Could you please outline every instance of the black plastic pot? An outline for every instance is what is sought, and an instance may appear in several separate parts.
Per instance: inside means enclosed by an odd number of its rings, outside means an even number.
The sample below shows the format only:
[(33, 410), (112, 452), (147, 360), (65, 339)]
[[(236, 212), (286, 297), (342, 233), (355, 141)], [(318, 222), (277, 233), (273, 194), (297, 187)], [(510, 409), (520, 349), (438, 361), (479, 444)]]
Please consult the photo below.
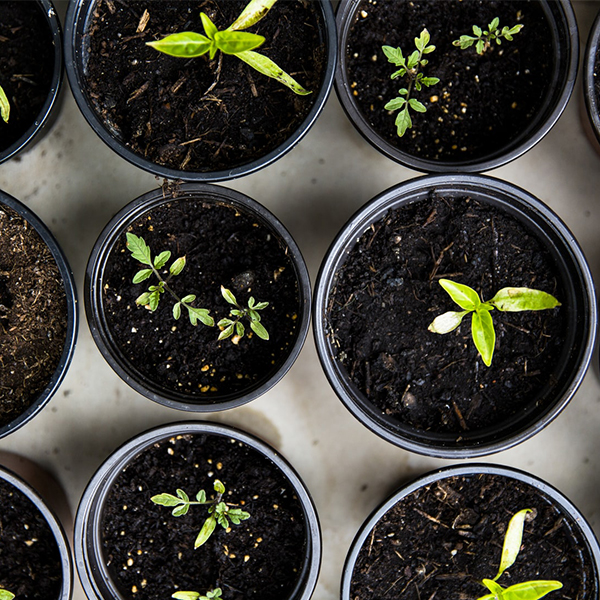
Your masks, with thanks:
[[(527, 127), (505, 146), (486, 154), (467, 160), (438, 161), (421, 158), (403, 151), (391, 144), (374, 130), (358, 106), (353, 95), (352, 82), (348, 81), (347, 68), (347, 52), (350, 30), (357, 17), (357, 12), (360, 0), (341, 0), (337, 10), (338, 42), (338, 56), (335, 79), (335, 88), (341, 103), (351, 122), (363, 137), (380, 152), (398, 163), (422, 172), (480, 172), (499, 167), (524, 154), (542, 139), (554, 125), (562, 113), (571, 95), (577, 75), (579, 48), (577, 24), (570, 0), (551, 1), (541, 0), (541, 4), (551, 26), (553, 35), (552, 45), (555, 53), (554, 68), (548, 94), (541, 109), (530, 121)], [(374, 3), (369, 10), (378, 10)], [(435, 32), (430, 32), (434, 43)], [(424, 119), (427, 115), (419, 115), (419, 119)]]
[(173, 169), (152, 162), (134, 153), (123, 143), (103, 124), (92, 106), (85, 88), (84, 74), (87, 60), (86, 29), (90, 13), (94, 5), (94, 0), (77, 0), (69, 4), (65, 25), (65, 61), (67, 74), (72, 91), (79, 108), (90, 125), (103, 141), (114, 151), (134, 165), (161, 177), (193, 182), (215, 182), (237, 178), (258, 171), (282, 157), (300, 141), (316, 121), (323, 108), (331, 90), (334, 75), (336, 55), (336, 36), (335, 17), (329, 0), (319, 0), (318, 5), (322, 12), (324, 24), (322, 35), (327, 48), (327, 63), (321, 87), (315, 94), (314, 105), (301, 125), (290, 136), (287, 140), (274, 150), (245, 164), (220, 171), (206, 172), (195, 172)]
[(309, 600), (315, 587), (320, 567), (321, 555), (321, 537), (317, 513), (308, 491), (295, 471), (279, 453), (260, 440), (246, 433), (227, 426), (204, 422), (188, 422), (165, 425), (139, 435), (126, 443), (109, 457), (92, 478), (83, 495), (76, 515), (74, 545), (75, 562), (85, 593), (90, 600), (122, 600), (122, 596), (118, 591), (106, 565), (106, 559), (103, 555), (101, 534), (103, 506), (110, 491), (111, 486), (117, 477), (133, 459), (158, 442), (178, 436), (219, 436), (246, 445), (263, 456), (277, 468), (290, 483), (301, 505), (304, 512), (306, 540), (304, 546), (298, 549), (298, 554), (303, 556), (303, 565), (293, 592), (282, 600)]
[[(530, 488), (533, 494), (543, 497), (545, 501), (560, 511), (567, 528), (576, 542), (571, 552), (575, 551), (581, 558), (581, 563), (587, 567), (589, 577), (583, 577), (587, 590), (581, 600), (596, 598), (600, 590), (599, 574), (600, 564), (600, 547), (592, 529), (578, 510), (561, 492), (544, 481), (528, 473), (509, 467), (486, 464), (470, 464), (449, 467), (431, 472), (402, 487), (376, 509), (364, 522), (354, 540), (347, 556), (343, 572), (341, 596), (342, 600), (349, 600), (354, 597), (351, 593), (352, 577), (361, 548), (371, 540), (378, 523), (386, 513), (398, 504), (403, 502), (412, 494), (437, 485), (453, 477), (462, 477), (471, 478), (474, 484), (478, 478), (488, 475), (506, 478), (505, 488), (509, 489), (517, 485), (525, 489)], [(453, 554), (447, 551), (448, 564), (437, 565), (449, 578), (456, 568)], [(460, 498), (447, 497), (445, 503), (456, 506), (458, 512), (464, 510), (466, 515), (471, 508), (461, 502)], [(477, 539), (477, 535), (472, 533), (468, 525), (462, 532), (466, 534), (465, 541)], [(404, 561), (397, 560), (394, 564), (399, 576), (402, 571)], [(427, 573), (415, 574), (417, 584), (426, 577)], [(500, 546), (504, 532), (495, 532)], [(395, 532), (394, 539), (402, 538), (402, 530)], [(481, 510), (476, 515), (482, 520), (485, 516)], [(560, 571), (551, 578), (560, 580)], [(444, 499), (440, 497), (440, 509), (444, 503)], [(485, 595), (485, 588), (481, 586), (481, 595)], [(427, 548), (423, 548), (423, 554), (427, 554)], [(498, 546), (498, 559), (501, 554)], [(444, 493), (438, 488), (440, 496)], [(510, 516), (507, 512), (507, 523)]]
[[(47, 600), (70, 600), (72, 596), (73, 580), (73, 568), (71, 554), (71, 550), (61, 524), (53, 512), (47, 505), (43, 498), (27, 483), (11, 471), (3, 467), (0, 467), (0, 479), (12, 486), (29, 500), (30, 500), (40, 513), (51, 531), (56, 542), (60, 556), (62, 572), (62, 584), (60, 594), (56, 599), (52, 598)], [(35, 569), (35, 565), (30, 565), (30, 567)]]
[(583, 86), (585, 106), (592, 133), (590, 137), (596, 148), (598, 148), (600, 143), (600, 101), (596, 88), (598, 84), (597, 80), (600, 75), (600, 61), (597, 56), (599, 51), (600, 31), (600, 12), (596, 17), (589, 34), (585, 53), (583, 73)]
[(52, 41), (54, 56), (54, 63), (51, 83), (46, 100), (35, 120), (31, 123), (18, 140), (8, 147), (0, 151), (0, 164), (19, 153), (32, 143), (35, 139), (39, 140), (43, 132), (53, 124), (59, 102), (59, 93), (63, 76), (63, 54), (62, 35), (60, 23), (51, 0), (36, 0), (40, 10), (45, 16)]
[[(539, 200), (524, 190), (506, 182), (485, 175), (433, 175), (416, 178), (393, 187), (374, 198), (355, 214), (338, 234), (322, 263), (314, 294), (313, 327), (318, 354), (325, 373), (333, 389), (351, 413), (371, 430), (391, 443), (412, 451), (433, 456), (449, 458), (481, 456), (509, 448), (527, 439), (545, 427), (559, 414), (576, 392), (588, 368), (594, 346), (597, 319), (595, 291), (590, 271), (583, 254), (572, 234), (558, 216)], [(452, 433), (435, 433), (410, 427), (384, 414), (358, 389), (337, 357), (338, 350), (330, 341), (328, 318), (330, 295), (336, 283), (336, 274), (345, 261), (348, 253), (362, 234), (374, 223), (384, 217), (388, 210), (428, 198), (433, 190), (440, 196), (467, 196), (477, 201), (501, 208), (531, 231), (547, 249), (555, 264), (567, 296), (564, 303), (567, 311), (567, 339), (555, 372), (556, 384), (541, 392), (519, 413), (501, 423), (493, 423), (482, 429)]]
[[(263, 394), (276, 384), (289, 370), (299, 354), (305, 340), (310, 322), (311, 294), (309, 275), (300, 251), (290, 234), (276, 217), (257, 202), (239, 192), (210, 184), (182, 184), (173, 197), (159, 188), (137, 198), (119, 212), (107, 225), (96, 242), (87, 266), (85, 282), (85, 303), (87, 316), (92, 335), (104, 357), (119, 376), (134, 389), (153, 401), (174, 408), (187, 411), (209, 412), (227, 409), (247, 403)], [(279, 361), (277, 366), (262, 379), (251, 383), (238, 393), (213, 394), (210, 398), (200, 392), (194, 393), (181, 393), (149, 381), (120, 351), (114, 341), (104, 315), (102, 281), (110, 253), (120, 236), (124, 235), (131, 223), (152, 209), (168, 203), (174, 199), (199, 199), (206, 203), (230, 206), (253, 217), (273, 235), (286, 250), (296, 276), (299, 300), (298, 324), (294, 340)]]
[(0, 438), (6, 436), (24, 425), (38, 413), (47, 404), (62, 382), (70, 364), (74, 351), (77, 337), (78, 325), (77, 294), (73, 274), (63, 252), (52, 234), (43, 222), (26, 206), (6, 193), (0, 191), (0, 210), (3, 205), (12, 209), (32, 226), (46, 244), (51, 252), (61, 274), (67, 303), (68, 319), (66, 337), (60, 361), (45, 388), (38, 397), (20, 416), (0, 429)]

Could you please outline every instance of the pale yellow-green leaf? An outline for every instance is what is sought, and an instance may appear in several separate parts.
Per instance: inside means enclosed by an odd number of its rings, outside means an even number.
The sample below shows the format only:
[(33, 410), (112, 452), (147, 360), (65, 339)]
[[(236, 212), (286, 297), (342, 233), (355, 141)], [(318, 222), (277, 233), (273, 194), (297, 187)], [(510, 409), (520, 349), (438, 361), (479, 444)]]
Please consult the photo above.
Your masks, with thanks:
[(526, 515), (533, 511), (530, 509), (523, 509), (514, 514), (509, 523), (505, 535), (500, 564), (498, 572), (494, 580), (497, 580), (505, 570), (509, 568), (515, 561), (519, 553), (522, 541), (523, 532)]
[(488, 310), (482, 310), (473, 312), (472, 321), (472, 337), (476, 347), (480, 354), (485, 365), (489, 367), (491, 365), (495, 344), (495, 332), (491, 315)]
[(457, 311), (449, 311), (435, 318), (433, 322), (429, 325), (428, 330), (434, 333), (445, 334), (455, 330), (460, 324), (464, 316), (470, 311), (455, 312)]
[[(10, 104), (7, 95), (1, 85), (0, 88), (0, 115), (2, 119), (6, 122), (8, 122), (10, 114)], [(0, 593), (2, 593), (2, 590), (0, 590)], [(2, 600), (1, 595), (0, 600)]]
[(255, 24), (265, 16), (277, 0), (251, 0), (238, 17), (230, 26), (228, 29), (241, 31)]
[(514, 312), (532, 310), (542, 310), (551, 309), (561, 305), (559, 301), (552, 295), (543, 291), (521, 287), (509, 287), (499, 290), (489, 302), (495, 306), (498, 310)]

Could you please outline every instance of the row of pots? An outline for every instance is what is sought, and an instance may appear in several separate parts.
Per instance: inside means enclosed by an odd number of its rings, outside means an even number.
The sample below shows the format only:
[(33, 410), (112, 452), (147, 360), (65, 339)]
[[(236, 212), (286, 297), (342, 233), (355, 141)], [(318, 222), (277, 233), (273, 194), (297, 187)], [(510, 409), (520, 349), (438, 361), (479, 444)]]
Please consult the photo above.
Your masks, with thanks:
[[(120, 59), (131, 72), (131, 87), (102, 92), (107, 96), (107, 105), (101, 105), (96, 88), (109, 84), (88, 71), (93, 68), (94, 34), (98, 29), (110, 27), (110, 9), (104, 17), (98, 15), (91, 0), (70, 3), (66, 24), (65, 62), (67, 73), (77, 104), (94, 131), (116, 152), (139, 167), (164, 177), (189, 181), (223, 181), (251, 173), (270, 164), (288, 152), (307, 132), (317, 119), (328, 97), (333, 80), (342, 105), (358, 131), (377, 149), (397, 162), (424, 172), (462, 171), (475, 172), (495, 168), (520, 156), (542, 139), (562, 114), (574, 87), (578, 63), (578, 30), (570, 1), (541, 2), (532, 16), (521, 5), (513, 7), (520, 20), (543, 39), (535, 38), (512, 50), (527, 60), (516, 74), (502, 74), (519, 81), (519, 87), (536, 89), (530, 104), (517, 105), (511, 95), (511, 110), (496, 106), (505, 83), (501, 78), (491, 86), (493, 101), (478, 96), (475, 85), (466, 81), (461, 84), (471, 96), (459, 97), (451, 82), (432, 90), (429, 101), (424, 100), (432, 114), (423, 135), (436, 141), (437, 148), (420, 148), (419, 135), (396, 136), (391, 118), (382, 108), (389, 83), (389, 69), (379, 55), (382, 44), (399, 42), (388, 38), (387, 31), (379, 31), (388, 21), (385, 2), (376, 4), (368, 0), (344, 0), (337, 9), (337, 25), (329, 2), (314, 3), (314, 17), (321, 29), (322, 65), (299, 66), (298, 71), (318, 70), (318, 90), (305, 98), (303, 108), (293, 107), (298, 122), (286, 139), (269, 143), (254, 156), (247, 149), (255, 143), (239, 144), (239, 151), (211, 166), (194, 166), (195, 149), (183, 157), (165, 158), (175, 141), (162, 142), (155, 158), (133, 147), (114, 111), (116, 105), (129, 103), (146, 92), (149, 84), (142, 82), (145, 73), (137, 73), (140, 52), (149, 51), (143, 43), (157, 36), (143, 29), (136, 33), (133, 48), (112, 47), (111, 54)], [(13, 156), (28, 144), (48, 121), (57, 99), (62, 76), (62, 51), (59, 25), (50, 0), (40, 0), (50, 28), (54, 52), (53, 75), (46, 102), (32, 124), (27, 125), (21, 138), (0, 152), (0, 162)], [(598, 137), (600, 130), (594, 76), (600, 27), (597, 23), (591, 33), (587, 48), (584, 83), (589, 118)], [(473, 53), (474, 66), (466, 65), (466, 71), (473, 74), (481, 68), (499, 76), (504, 69), (493, 60), (503, 60), (504, 49), (481, 58)], [(443, 69), (443, 55), (453, 53), (451, 40), (441, 40), (428, 69)], [(462, 24), (476, 18), (469, 6), (458, 3), (451, 13), (458, 30)], [(427, 3), (410, 3), (410, 18), (421, 24), (426, 19)], [(485, 115), (475, 128), (487, 133), (480, 139), (469, 129), (475, 110)], [(410, 47), (415, 33), (406, 27), (390, 27), (386, 28), (407, 32), (401, 46)], [(120, 33), (103, 33), (111, 44), (120, 44)], [(150, 96), (166, 86), (165, 81), (152, 82)], [(160, 68), (172, 68), (173, 58), (161, 56)], [(539, 72), (543, 83), (518, 79)], [(394, 17), (404, 21), (408, 16), (394, 4)], [(363, 40), (375, 40), (373, 45), (353, 52)], [(554, 55), (547, 64), (541, 46)], [(102, 77), (109, 77), (113, 69), (103, 67)], [(184, 79), (188, 71), (176, 71), (177, 78)], [(135, 29), (137, 22), (118, 25)], [(499, 110), (510, 123), (510, 127), (500, 119)], [(362, 80), (365, 70), (374, 81)], [(546, 27), (536, 26), (540, 19), (546, 22)], [(140, 16), (132, 12), (128, 18), (135, 20)], [(453, 35), (451, 26), (447, 26), (448, 35)], [(122, 99), (114, 96), (118, 93), (126, 94)], [(159, 100), (169, 105), (169, 98)], [(522, 126), (513, 125), (521, 119)]]
[[(76, 517), (73, 541), (76, 566), (87, 597), (96, 600), (128, 600), (171, 596), (175, 592), (198, 590), (198, 596), (218, 587), (225, 598), (260, 597), (266, 599), (309, 600), (317, 583), (322, 551), (318, 516), (308, 490), (291, 465), (266, 443), (242, 431), (210, 422), (167, 424), (134, 437), (113, 453), (91, 479), (83, 495)], [(409, 598), (458, 590), (474, 595), (483, 593), (482, 580), (493, 576), (499, 565), (499, 542), (505, 534), (510, 517), (527, 508), (529, 512), (518, 554), (500, 581), (503, 586), (543, 580), (559, 581), (565, 597), (596, 598), (600, 590), (600, 547), (590, 526), (574, 505), (556, 489), (528, 473), (498, 465), (472, 464), (438, 469), (404, 485), (380, 505), (363, 523), (348, 552), (342, 579), (342, 600), (373, 593), (382, 598), (395, 597), (401, 589)], [(35, 573), (44, 570), (47, 586), (31, 593), (25, 580), (16, 597), (70, 599), (72, 592), (72, 570), (69, 544), (57, 518), (34, 489), (11, 471), (0, 468), (0, 484), (10, 496), (10, 510), (20, 511), (27, 526), (23, 535), (13, 537), (22, 547), (35, 548), (45, 535), (46, 548), (55, 547), (33, 561)], [(215, 499), (230, 510), (241, 506), (249, 515), (241, 523), (233, 520), (209, 535), (205, 543), (195, 548), (192, 543), (210, 513), (204, 507), (188, 506), (189, 513), (168, 515), (172, 508), (190, 501), (187, 495), (204, 489), (210, 505), (217, 495), (217, 478), (227, 489)], [(176, 502), (162, 504), (151, 499), (169, 493)], [(2, 565), (0, 583), (6, 579), (8, 565)], [(10, 542), (2, 542), (4, 552), (10, 552)], [(35, 543), (21, 544), (28, 535)], [(248, 460), (253, 469), (243, 469)]]

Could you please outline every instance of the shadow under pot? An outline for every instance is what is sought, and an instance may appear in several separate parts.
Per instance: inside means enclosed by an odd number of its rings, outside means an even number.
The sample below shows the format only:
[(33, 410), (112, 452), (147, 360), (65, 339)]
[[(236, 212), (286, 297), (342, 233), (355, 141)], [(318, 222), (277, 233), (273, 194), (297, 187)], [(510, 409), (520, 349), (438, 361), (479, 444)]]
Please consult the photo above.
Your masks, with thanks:
[(0, 534), (0, 592), (14, 594), (15, 599), (26, 598), (30, 600), (70, 600), (72, 593), (72, 568), (71, 551), (63, 530), (58, 520), (35, 490), (9, 470), (0, 466), (0, 509), (2, 516), (2, 528)]
[[(600, 566), (600, 548), (591, 528), (577, 509), (562, 493), (534, 476), (508, 467), (472, 464), (456, 466), (432, 472), (403, 487), (372, 513), (362, 526), (353, 543), (347, 557), (342, 580), (342, 599), (373, 597), (383, 600), (401, 597), (405, 600), (417, 600), (425, 598), (494, 598), (482, 580), (492, 580), (502, 571), (496, 582), (512, 598), (547, 598), (551, 600), (574, 598), (593, 600), (599, 593), (598, 570)], [(503, 557), (504, 540), (509, 529), (512, 533), (523, 534), (520, 542), (509, 542), (510, 553)]]
[(146, 397), (165, 405), (187, 411), (214, 411), (227, 409), (253, 400), (275, 385), (290, 369), (303, 346), (310, 320), (310, 280), (301, 252), (284, 226), (263, 206), (239, 192), (208, 184), (183, 184), (172, 193), (158, 189), (137, 198), (114, 217), (102, 232), (91, 254), (86, 273), (86, 311), (92, 335), (105, 358), (122, 379)]
[(66, 258), (54, 237), (41, 220), (27, 207), (14, 198), (0, 191), (0, 357), (0, 437), (7, 435), (25, 424), (45, 406), (60, 385), (70, 364), (76, 343), (78, 319), (76, 290), (73, 276)]
[(197, 422), (172, 424), (155, 429), (133, 438), (108, 458), (88, 484), (77, 513), (75, 529), (75, 554), (78, 571), (87, 597), (93, 600), (152, 600), (171, 597), (176, 592), (195, 592), (203, 596), (217, 589), (221, 590), (223, 600), (309, 600), (316, 583), (321, 559), (321, 539), (317, 515), (308, 491), (292, 467), (273, 449), (253, 436), (227, 426)]
[[(2, 107), (0, 119), (0, 164), (24, 149), (52, 121), (51, 114), (57, 105), (63, 70), (62, 39), (60, 24), (51, 0), (9, 0), (0, 2), (0, 60), (2, 67), (0, 78), (0, 103)], [(6, 97), (2, 101), (2, 90)]]
[[(585, 106), (589, 122), (587, 125), (586, 132), (597, 152), (600, 152), (600, 43), (600, 12), (596, 17), (588, 38), (584, 62), (583, 85)], [(587, 130), (591, 125), (591, 133)]]
[[(587, 370), (594, 345), (597, 318), (594, 286), (586, 260), (568, 228), (543, 203), (524, 190), (495, 178), (476, 175), (433, 175), (411, 180), (386, 190), (357, 212), (338, 234), (321, 265), (314, 298), (314, 331), (319, 358), (331, 386), (353, 415), (381, 437), (411, 451), (447, 458), (479, 456), (506, 449), (532, 436), (556, 417), (574, 394)], [(523, 287), (550, 295), (561, 304), (551, 309), (514, 312), (519, 306), (502, 306), (501, 295), (512, 297)], [(452, 322), (445, 333), (429, 331), (433, 321), (446, 314)], [(468, 300), (446, 292), (449, 284), (469, 287)]]
[[(578, 34), (574, 12), (569, 1), (525, 0), (466, 2), (459, 0), (382, 0), (341, 0), (337, 13), (339, 38), (335, 85), (341, 103), (354, 126), (375, 148), (393, 160), (413, 169), (426, 172), (454, 171), (463, 172), (485, 171), (502, 165), (520, 156), (542, 139), (562, 114), (574, 87), (578, 63)], [(497, 17), (499, 24), (490, 43), (485, 35)], [(454, 44), (464, 36), (472, 37), (471, 45), (464, 49)], [(400, 50), (403, 55), (387, 58), (383, 46)], [(431, 37), (427, 42), (416, 41), (426, 29)], [(478, 27), (483, 41), (478, 45), (473, 26)], [(500, 34), (505, 27), (513, 31), (508, 40)]]
[[(192, 0), (155, 2), (151, 0), (123, 3), (78, 0), (70, 3), (65, 26), (67, 73), (75, 99), (86, 120), (105, 143), (121, 156), (137, 166), (160, 176), (187, 181), (222, 181), (254, 172), (282, 157), (306, 134), (321, 112), (332, 86), (336, 53), (335, 17), (329, 0), (306, 2), (298, 0), (276, 2), (258, 21), (237, 26), (239, 35), (263, 36), (263, 45), (236, 55), (212, 51), (200, 56), (170, 56), (148, 45), (175, 33), (190, 32), (203, 35), (207, 32), (201, 12), (221, 31), (236, 23), (249, 0), (210, 0), (201, 4)], [(257, 70), (247, 63), (251, 56), (267, 57), (296, 80), (304, 92), (298, 94), (282, 83), (263, 73), (264, 64)]]

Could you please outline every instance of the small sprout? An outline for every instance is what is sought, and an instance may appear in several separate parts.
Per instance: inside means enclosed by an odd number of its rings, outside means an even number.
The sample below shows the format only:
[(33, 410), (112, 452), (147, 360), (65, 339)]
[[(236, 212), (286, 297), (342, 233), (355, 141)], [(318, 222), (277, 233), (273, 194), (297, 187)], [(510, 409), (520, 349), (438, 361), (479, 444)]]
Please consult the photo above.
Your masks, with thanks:
[(195, 548), (202, 546), (210, 537), (218, 524), (227, 530), (230, 521), (236, 525), (250, 517), (249, 513), (238, 508), (231, 508), (235, 506), (221, 500), (226, 490), (221, 480), (214, 480), (214, 489), (217, 494), (214, 498), (208, 499), (204, 490), (198, 491), (195, 501), (191, 501), (186, 493), (180, 489), (176, 489), (176, 496), (167, 493), (163, 493), (152, 497), (151, 501), (159, 505), (173, 508), (172, 515), (178, 517), (186, 515), (192, 505), (208, 505), (209, 516), (205, 521), (195, 541)]
[(159, 271), (166, 266), (171, 257), (171, 251), (164, 251), (152, 259), (151, 250), (142, 237), (137, 236), (131, 233), (127, 233), (127, 247), (130, 251), (133, 258), (147, 267), (137, 272), (132, 280), (134, 284), (140, 283), (155, 275), (159, 281), (157, 285), (149, 286), (148, 291), (140, 295), (136, 300), (136, 304), (143, 306), (151, 311), (155, 311), (159, 304), (161, 296), (166, 290), (177, 302), (173, 307), (173, 316), (176, 320), (180, 319), (182, 306), (187, 310), (191, 325), (196, 326), (199, 321), (210, 327), (214, 326), (214, 320), (209, 314), (209, 310), (190, 306), (196, 297), (193, 293), (180, 298), (168, 285), (172, 278), (180, 274), (183, 270), (186, 264), (185, 256), (177, 258), (169, 267), (169, 274), (165, 280)]
[(493, 298), (486, 302), (482, 302), (477, 292), (468, 286), (445, 279), (440, 279), (440, 284), (462, 311), (450, 311), (436, 317), (429, 327), (429, 331), (441, 334), (446, 334), (456, 329), (467, 314), (472, 313), (471, 331), (474, 343), (486, 367), (491, 365), (495, 344), (495, 332), (491, 312), (494, 308), (504, 312), (513, 312), (551, 309), (561, 305), (559, 301), (551, 295), (543, 291), (526, 288), (504, 288), (497, 292)]
[(226, 30), (219, 30), (205, 13), (200, 13), (205, 35), (194, 32), (184, 32), (172, 34), (160, 40), (146, 43), (151, 47), (170, 56), (188, 58), (198, 57), (208, 53), (211, 61), (219, 50), (225, 54), (234, 55), (262, 74), (275, 79), (299, 95), (307, 95), (311, 93), (304, 88), (270, 59), (254, 50), (265, 42), (265, 37), (242, 31), (255, 24), (265, 16), (277, 0), (251, 0), (236, 20)]
[(221, 319), (216, 325), (222, 329), (219, 340), (225, 339), (231, 336), (235, 333), (235, 339), (239, 340), (245, 333), (245, 328), (241, 321), (242, 317), (248, 319), (250, 323), (250, 327), (257, 336), (264, 340), (269, 340), (269, 335), (267, 331), (261, 323), (261, 316), (257, 311), (262, 310), (268, 306), (269, 302), (262, 302), (256, 303), (254, 296), (249, 298), (247, 308), (243, 308), (237, 301), (231, 291), (221, 285), (221, 292), (225, 300), (236, 308), (231, 309), (230, 314), (235, 320), (228, 318)]
[(4, 589), (0, 589), (0, 600), (12, 600), (16, 596), (13, 594), (9, 591)]
[(465, 35), (461, 35), (458, 40), (453, 41), (453, 45), (459, 47), (464, 50), (475, 44), (477, 54), (482, 55), (489, 49), (493, 40), (500, 46), (503, 38), (508, 41), (512, 41), (515, 34), (519, 33), (524, 26), (521, 23), (511, 28), (505, 26), (499, 31), (499, 18), (496, 16), (488, 26), (489, 30), (483, 30), (479, 27), (475, 25), (472, 27), (474, 36)]
[(513, 515), (506, 530), (500, 564), (498, 572), (493, 580), (483, 578), (482, 583), (491, 593), (483, 596), (477, 600), (538, 600), (545, 596), (552, 591), (562, 588), (562, 582), (549, 580), (537, 580), (514, 584), (504, 589), (497, 581), (505, 571), (513, 565), (517, 558), (521, 547), (525, 519), (528, 513), (532, 513), (532, 509), (524, 509)]
[(417, 92), (421, 90), (423, 86), (428, 87), (439, 83), (439, 79), (435, 77), (426, 77), (419, 69), (428, 65), (428, 60), (423, 58), (424, 54), (429, 54), (435, 50), (435, 46), (429, 45), (430, 37), (428, 30), (424, 28), (419, 37), (414, 39), (416, 48), (406, 59), (400, 48), (394, 48), (390, 46), (383, 46), (382, 50), (390, 62), (401, 68), (389, 76), (393, 79), (400, 77), (406, 77), (408, 82), (408, 88), (400, 88), (398, 97), (390, 101), (384, 106), (385, 110), (392, 111), (399, 110), (395, 123), (397, 127), (398, 136), (402, 137), (408, 129), (412, 127), (412, 120), (409, 112), (409, 108), (416, 112), (423, 113), (427, 111), (426, 107), (420, 102), (411, 96), (413, 85)]
[[(0, 117), (6, 122), (8, 122), (10, 114), (10, 104), (7, 95), (1, 85), (0, 87)], [(1, 595), (0, 600), (4, 600)], [(0, 590), (0, 594), (3, 592)]]
[(182, 591), (174, 593), (171, 597), (177, 600), (222, 600), (222, 592), (221, 588), (215, 588), (215, 589), (208, 591), (205, 596), (204, 596), (197, 592), (189, 591)]

